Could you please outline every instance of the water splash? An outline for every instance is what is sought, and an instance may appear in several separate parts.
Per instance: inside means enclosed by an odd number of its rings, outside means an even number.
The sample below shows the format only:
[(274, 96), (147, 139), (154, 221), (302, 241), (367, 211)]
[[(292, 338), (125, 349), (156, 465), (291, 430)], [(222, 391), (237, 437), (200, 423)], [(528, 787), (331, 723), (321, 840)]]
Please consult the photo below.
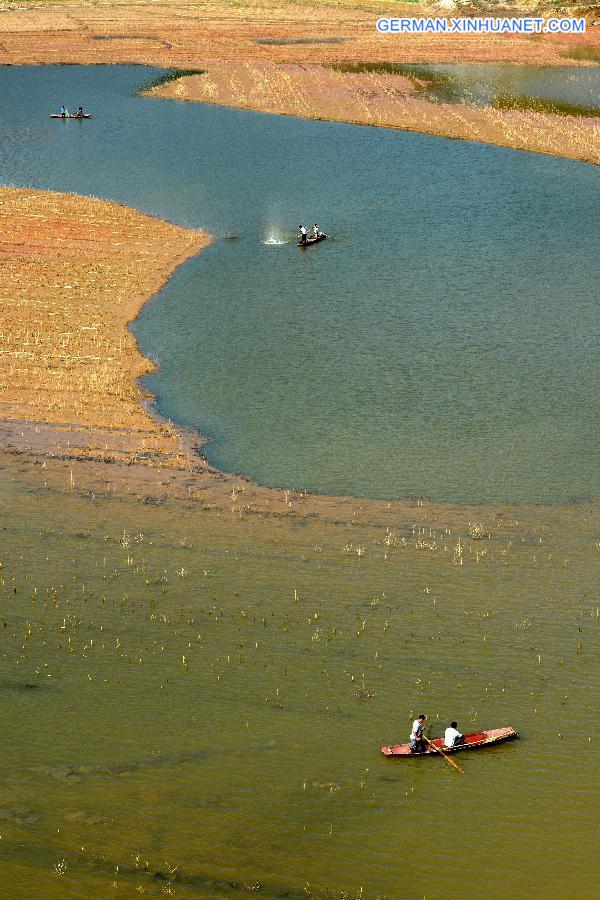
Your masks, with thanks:
[(264, 244), (273, 246), (284, 245), (290, 243), (290, 239), (289, 236), (284, 235), (279, 227), (271, 225), (266, 230), (265, 239), (261, 242)]

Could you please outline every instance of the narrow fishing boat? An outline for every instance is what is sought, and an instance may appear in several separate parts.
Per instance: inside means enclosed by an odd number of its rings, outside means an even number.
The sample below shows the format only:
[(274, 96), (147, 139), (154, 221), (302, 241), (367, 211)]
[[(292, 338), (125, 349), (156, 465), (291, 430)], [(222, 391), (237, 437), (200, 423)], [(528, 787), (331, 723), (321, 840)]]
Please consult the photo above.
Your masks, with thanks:
[(93, 115), (89, 114), (84, 114), (80, 115), (70, 114), (64, 116), (59, 113), (57, 114), (50, 114), (50, 118), (65, 119), (91, 119)]
[[(503, 728), (487, 730), (466, 735), (464, 743), (451, 747), (446, 747), (442, 738), (433, 739), (430, 743), (432, 744), (446, 755), (452, 753), (465, 750), (474, 750), (497, 744), (517, 737), (517, 732), (508, 726)], [(423, 753), (415, 753), (411, 752), (409, 743), (399, 745), (383, 746), (380, 751), (387, 756), (414, 757), (429, 755), (435, 756), (438, 752), (429, 746)]]
[(327, 234), (321, 232), (317, 237), (313, 237), (309, 238), (304, 242), (298, 240), (298, 246), (303, 247), (317, 243), (327, 238)]

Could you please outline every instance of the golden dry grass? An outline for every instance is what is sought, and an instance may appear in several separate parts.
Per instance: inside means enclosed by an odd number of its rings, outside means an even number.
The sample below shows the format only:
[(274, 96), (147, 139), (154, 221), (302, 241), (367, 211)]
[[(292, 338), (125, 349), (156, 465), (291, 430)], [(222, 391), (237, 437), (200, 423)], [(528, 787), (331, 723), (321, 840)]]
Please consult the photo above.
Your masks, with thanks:
[(0, 195), (0, 424), (5, 442), (51, 450), (59, 446), (64, 453), (161, 465), (190, 465), (179, 433), (153, 420), (142, 406), (144, 395), (135, 379), (151, 368), (126, 328), (146, 299), (159, 289), (176, 265), (208, 243), (209, 236), (154, 219), (113, 203), (82, 197), (20, 189), (2, 189)]
[[(378, 35), (374, 25), (379, 14), (412, 15), (430, 11), (426, 5), (378, 0), (303, 0), (200, 0), (187, 6), (173, 0), (156, 2), (123, 0), (112, 2), (12, 3), (4, 1), (0, 3), (0, 62), (7, 63), (144, 63), (157, 66), (202, 67), (210, 62), (230, 60), (255, 60), (320, 64), (335, 61), (453, 62), (498, 61), (551, 65), (570, 64), (561, 54), (570, 44), (600, 45), (600, 28), (589, 27), (585, 35), (550, 36)], [(278, 42), (273, 44), (256, 43), (266, 38)]]

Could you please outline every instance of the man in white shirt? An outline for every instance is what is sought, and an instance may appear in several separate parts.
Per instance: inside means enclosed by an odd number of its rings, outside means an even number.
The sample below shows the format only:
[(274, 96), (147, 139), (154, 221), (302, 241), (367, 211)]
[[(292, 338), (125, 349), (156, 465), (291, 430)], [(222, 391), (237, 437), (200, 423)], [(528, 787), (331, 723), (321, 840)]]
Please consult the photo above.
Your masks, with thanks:
[(445, 729), (444, 742), (445, 746), (449, 748), (462, 744), (464, 744), (465, 740), (464, 735), (457, 730), (457, 722), (453, 721), (448, 728)]
[(426, 717), (423, 713), (414, 720), (410, 737), (410, 750), (414, 753), (421, 753), (425, 752), (425, 741), (423, 734)]
[(301, 244), (305, 244), (307, 240), (307, 230), (305, 226), (300, 224), (299, 228), (300, 232), (300, 242)]

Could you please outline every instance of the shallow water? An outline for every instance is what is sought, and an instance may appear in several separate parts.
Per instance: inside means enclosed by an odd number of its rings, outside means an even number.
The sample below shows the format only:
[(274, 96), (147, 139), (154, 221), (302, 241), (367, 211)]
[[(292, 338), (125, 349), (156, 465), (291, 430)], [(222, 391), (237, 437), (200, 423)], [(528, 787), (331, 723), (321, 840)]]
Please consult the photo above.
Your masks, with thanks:
[(454, 103), (464, 103), (482, 106), (521, 107), (583, 115), (600, 115), (600, 68), (568, 66), (561, 67), (520, 65), (495, 63), (426, 65), (422, 64), (366, 63), (333, 66), (344, 71), (386, 72), (400, 74), (416, 79), (416, 84), (428, 99)]
[[(593, 450), (599, 429), (596, 287), (600, 280), (600, 260), (596, 245), (599, 172), (581, 163), (417, 135), (135, 97), (134, 91), (151, 71), (136, 67), (0, 69), (4, 97), (0, 165), (4, 181), (88, 193), (119, 200), (181, 223), (206, 227), (218, 237), (214, 246), (179, 271), (156, 300), (146, 306), (134, 328), (144, 351), (160, 363), (161, 371), (147, 380), (161, 412), (212, 437), (206, 453), (217, 466), (245, 473), (264, 483), (333, 493), (389, 497), (422, 495), (468, 502), (504, 500), (552, 502), (599, 494), (600, 470)], [(294, 246), (297, 222), (315, 220), (336, 239), (301, 252)], [(90, 122), (61, 122), (46, 117), (62, 101), (72, 106), (81, 102), (96, 115)], [(287, 244), (265, 245), (273, 233)], [(237, 240), (221, 239), (231, 230), (240, 233)]]
[(444, 76), (444, 81), (433, 91), (439, 99), (454, 102), (466, 102), (484, 106), (497, 105), (503, 98), (507, 101), (511, 98), (529, 98), (553, 104), (580, 107), (582, 112), (586, 110), (600, 114), (600, 68), (588, 67), (541, 67), (500, 64), (480, 64), (476, 65), (446, 65), (424, 66), (424, 71)]
[[(531, 896), (597, 896), (594, 835), (598, 825), (598, 784), (594, 776), (599, 736), (594, 704), (599, 685), (596, 532), (586, 510), (524, 514), (509, 511), (484, 523), (493, 533), (480, 541), (445, 525), (443, 515), (417, 508), (390, 528), (211, 513), (121, 501), (93, 500), (13, 489), (3, 482), (0, 689), (9, 724), (0, 734), (0, 769), (4, 786), (0, 814), (0, 853), (6, 897), (19, 898), (161, 896), (166, 886), (178, 896), (233, 897), (252, 892), (274, 897), (382, 898), (462, 897), (458, 884), (492, 898)], [(466, 771), (460, 775), (437, 759), (387, 760), (378, 752), (381, 743), (406, 739), (411, 715), (425, 710), (432, 718), (432, 735), (452, 716), (467, 730), (510, 724), (521, 732), (520, 741), (456, 758)], [(459, 537), (464, 564), (455, 565)]]

